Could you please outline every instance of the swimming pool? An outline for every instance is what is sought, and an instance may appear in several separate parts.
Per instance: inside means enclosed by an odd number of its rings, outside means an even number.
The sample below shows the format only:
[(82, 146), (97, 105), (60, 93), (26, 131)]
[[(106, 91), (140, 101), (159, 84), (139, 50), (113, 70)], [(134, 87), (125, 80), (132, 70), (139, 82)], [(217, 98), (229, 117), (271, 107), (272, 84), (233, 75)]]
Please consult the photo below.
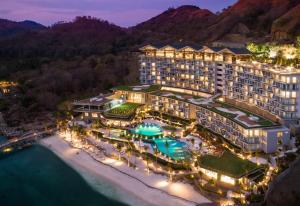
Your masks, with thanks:
[(167, 137), (166, 137), (159, 139), (155, 139), (153, 140), (158, 150), (169, 157), (174, 160), (186, 160), (190, 158), (191, 156), (190, 152), (188, 150), (187, 144), (173, 138)]
[(159, 125), (151, 123), (141, 123), (143, 124), (139, 124), (136, 128), (131, 131), (135, 134), (136, 134), (148, 137), (152, 137), (159, 136), (163, 134), (163, 130), (162, 129)]

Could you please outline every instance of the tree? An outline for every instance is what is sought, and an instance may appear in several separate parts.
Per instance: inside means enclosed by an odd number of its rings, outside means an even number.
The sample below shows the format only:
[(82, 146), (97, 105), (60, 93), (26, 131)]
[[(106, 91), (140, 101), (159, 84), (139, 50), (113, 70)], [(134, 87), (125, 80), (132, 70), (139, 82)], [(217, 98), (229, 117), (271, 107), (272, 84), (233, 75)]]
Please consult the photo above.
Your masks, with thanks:
[(191, 140), (192, 145), (194, 146), (195, 142), (195, 139), (193, 137)]
[[(165, 140), (165, 144), (164, 145), (167, 151), (167, 155), (169, 160), (170, 160), (169, 149), (169, 145), (168, 140)], [(170, 181), (172, 181), (171, 170), (170, 162), (168, 161), (166, 162), (168, 162), (167, 166), (168, 164), (169, 176)]]
[(130, 144), (128, 144), (128, 148), (127, 146), (125, 153), (126, 152), (127, 156), (128, 160), (127, 158), (128, 162), (128, 166), (130, 166), (131, 153), (132, 151)]
[(154, 153), (156, 160), (156, 167), (154, 168), (157, 168), (158, 163), (157, 159), (158, 161), (158, 155), (159, 153), (157, 147), (154, 148)]
[(149, 161), (148, 152), (149, 148), (148, 145), (145, 145), (144, 148), (146, 160), (147, 168), (148, 174), (149, 172)]
[(118, 143), (116, 147), (117, 150), (119, 154), (119, 161), (121, 158), (121, 151), (123, 147), (123, 145), (119, 143)]

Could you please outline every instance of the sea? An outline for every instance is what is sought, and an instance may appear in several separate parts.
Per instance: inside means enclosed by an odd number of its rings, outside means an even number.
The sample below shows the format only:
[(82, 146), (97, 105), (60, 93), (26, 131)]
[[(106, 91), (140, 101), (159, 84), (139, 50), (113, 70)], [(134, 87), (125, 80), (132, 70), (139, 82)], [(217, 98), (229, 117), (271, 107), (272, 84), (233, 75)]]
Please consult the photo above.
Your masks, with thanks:
[(7, 206), (126, 206), (130, 205), (137, 206), (148, 206), (150, 205), (131, 195), (105, 179), (101, 179), (92, 175), (85, 171), (76, 171), (64, 162), (51, 151), (40, 145), (34, 145), (28, 148), (0, 156), (0, 205)]

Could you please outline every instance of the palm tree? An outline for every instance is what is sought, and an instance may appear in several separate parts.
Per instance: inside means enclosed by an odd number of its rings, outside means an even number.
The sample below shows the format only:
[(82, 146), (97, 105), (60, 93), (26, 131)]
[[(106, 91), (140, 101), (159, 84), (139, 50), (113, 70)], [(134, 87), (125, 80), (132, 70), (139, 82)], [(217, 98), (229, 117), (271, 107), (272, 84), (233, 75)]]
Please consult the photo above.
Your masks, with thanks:
[(146, 158), (147, 170), (149, 174), (149, 161), (148, 154), (147, 153), (149, 149), (148, 145), (146, 145), (145, 144), (144, 149), (146, 156)]
[(161, 104), (159, 107), (160, 118), (162, 121), (162, 112), (163, 106)]
[(164, 145), (167, 151), (167, 154), (169, 158), (169, 144), (167, 139), (166, 138), (165, 143)]
[(118, 143), (116, 148), (119, 154), (119, 161), (121, 158), (121, 151), (123, 146), (119, 143)]
[[(168, 140), (166, 140), (164, 145), (167, 151), (168, 160), (169, 158), (170, 160), (169, 151), (169, 145)], [(167, 161), (168, 162), (167, 166), (168, 164), (169, 176), (170, 181), (172, 181), (171, 172), (171, 168), (170, 163), (171, 162)]]
[(156, 146), (154, 149), (154, 152), (156, 160), (156, 167), (154, 168), (157, 168), (158, 162), (157, 164), (158, 160), (157, 162), (158, 156), (158, 150)]
[(126, 151), (128, 163), (128, 168), (130, 165), (130, 163), (131, 153), (132, 150), (129, 144), (128, 147), (127, 146), (125, 153)]
[(194, 147), (195, 141), (194, 137), (193, 139), (192, 137), (191, 142), (193, 147)]
[(258, 163), (258, 158), (259, 154), (258, 151), (255, 151), (256, 163)]

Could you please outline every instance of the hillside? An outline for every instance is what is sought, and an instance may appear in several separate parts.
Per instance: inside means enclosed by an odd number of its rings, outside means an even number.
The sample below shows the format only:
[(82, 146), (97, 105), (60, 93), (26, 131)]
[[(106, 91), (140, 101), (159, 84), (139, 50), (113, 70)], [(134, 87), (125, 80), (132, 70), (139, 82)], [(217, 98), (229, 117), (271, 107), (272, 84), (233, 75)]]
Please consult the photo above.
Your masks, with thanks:
[[(209, 38), (208, 41), (213, 41), (221, 38), (225, 39), (229, 41), (246, 41), (252, 40), (261, 41), (270, 40), (271, 30), (273, 23), (279, 18), (283, 15), (288, 12), (300, 2), (295, 0), (241, 0), (229, 8), (219, 15), (215, 23), (207, 29), (203, 39)], [(300, 22), (299, 18), (297, 21)]]
[(300, 34), (300, 4), (298, 4), (298, 5), (294, 7), (275, 21), (273, 23), (271, 32), (274, 39), (284, 39), (289, 38), (298, 34)]
[(201, 32), (204, 30), (215, 21), (216, 15), (210, 11), (206, 9), (202, 9), (198, 7), (194, 6), (182, 6), (177, 8), (171, 8), (161, 14), (131, 28), (135, 35), (143, 35), (147, 39), (151, 40), (155, 38), (162, 38), (178, 40), (183, 39), (190, 39), (191, 35), (195, 37), (201, 35)]
[(0, 19), (0, 38), (6, 37), (10, 37), (26, 33), (26, 32), (42, 30), (42, 29), (46, 29), (46, 27), (42, 25), (32, 21), (27, 20), (25, 21), (17, 22), (4, 19)]
[(20, 83), (22, 94), (19, 100), (14, 107), (10, 107), (6, 114), (10, 123), (17, 124), (21, 121), (29, 121), (43, 111), (55, 111), (60, 102), (68, 99), (79, 98), (104, 92), (118, 84), (126, 84), (137, 81), (137, 66), (138, 60), (123, 48), (127, 38), (127, 34), (122, 27), (114, 25), (102, 20), (89, 17), (77, 17), (73, 22), (63, 23), (56, 24), (49, 28), (36, 32), (25, 33), (9, 39), (0, 39), (0, 77), (16, 81)]
[(240, 0), (235, 4), (225, 9), (220, 13), (216, 15), (207, 10), (192, 6), (183, 6), (176, 9), (171, 9), (132, 28), (132, 29), (138, 33), (142, 33), (147, 37), (161, 37), (167, 39), (168, 35), (172, 39), (179, 39), (190, 40), (198, 42), (210, 42), (218, 40), (223, 40), (237, 42), (259, 41), (272, 40), (270, 39), (278, 40), (276, 34), (278, 29), (282, 31), (278, 22), (282, 22), (281, 18), (286, 19), (286, 21), (292, 20), (284, 37), (278, 39), (289, 39), (293, 36), (300, 34), (299, 29), (300, 19), (298, 16), (299, 4), (299, 0)]

